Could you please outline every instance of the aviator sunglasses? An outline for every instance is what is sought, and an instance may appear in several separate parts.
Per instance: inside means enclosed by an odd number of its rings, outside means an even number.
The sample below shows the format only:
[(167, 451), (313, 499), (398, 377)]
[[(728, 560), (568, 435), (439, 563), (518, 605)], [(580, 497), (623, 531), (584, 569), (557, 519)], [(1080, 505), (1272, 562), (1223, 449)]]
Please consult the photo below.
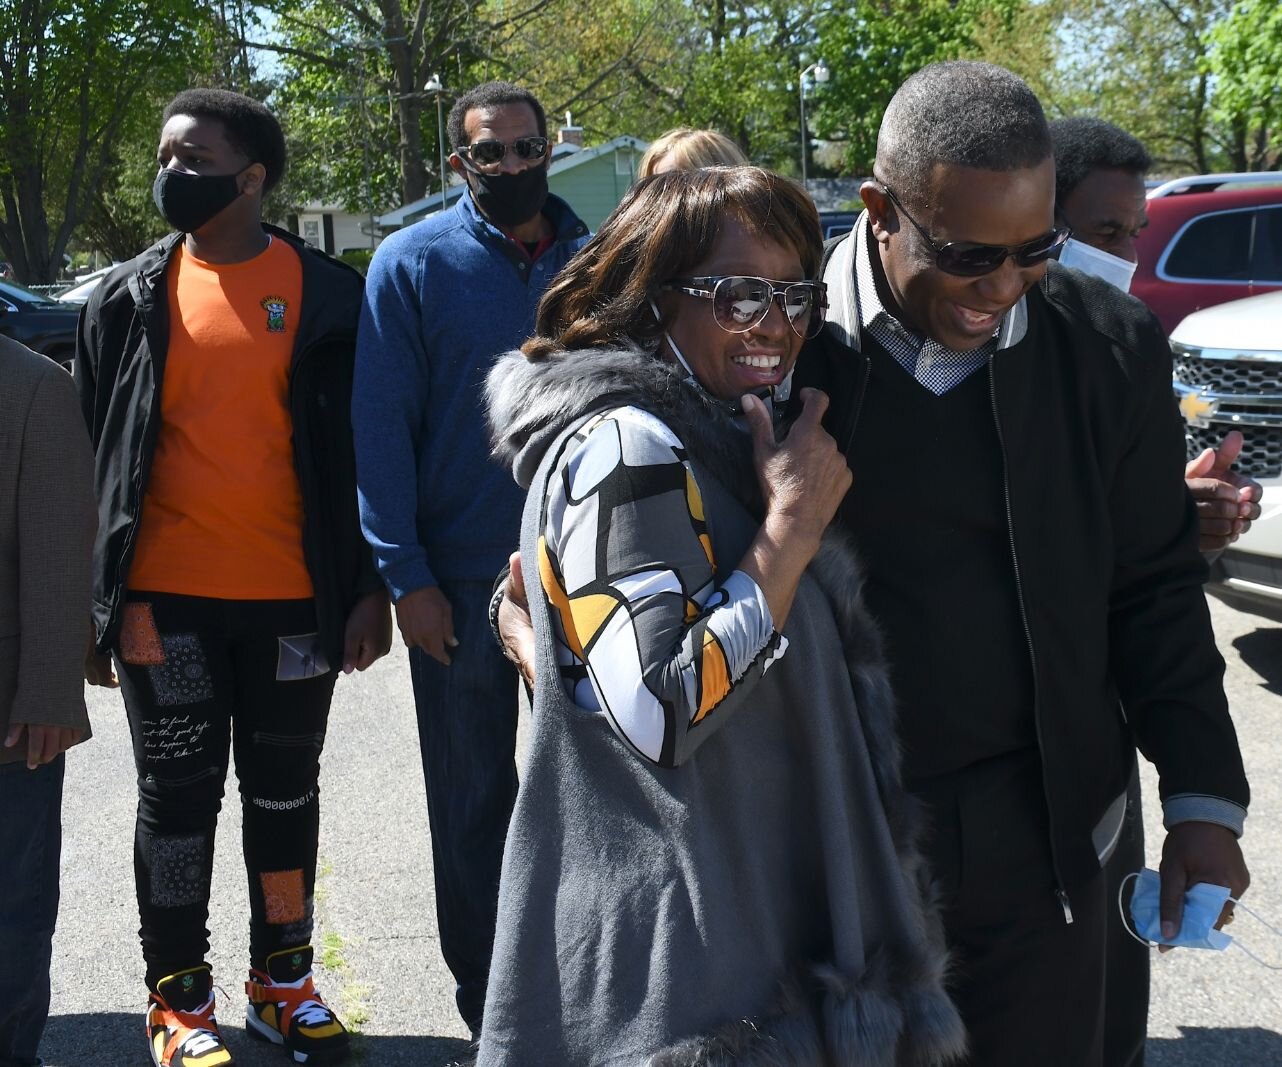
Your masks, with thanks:
[(527, 136), (518, 138), (509, 146), (499, 139), (483, 139), (468, 145), (461, 145), (456, 148), (457, 154), (479, 166), (490, 166), (501, 162), (510, 146), (520, 158), (527, 161), (542, 158), (546, 152), (549, 142), (548, 138), (543, 136)]
[(660, 287), (711, 301), (716, 324), (728, 333), (747, 333), (765, 319), (773, 302), (777, 302), (794, 333), (804, 338), (814, 338), (822, 328), (824, 311), (827, 306), (825, 284), (813, 281), (787, 282), (749, 276), (700, 276), (673, 279)]
[(896, 207), (912, 225), (936, 254), (936, 267), (945, 273), (966, 277), (982, 276), (997, 270), (1009, 256), (1021, 268), (1034, 267), (1046, 261), (1073, 233), (1069, 227), (1057, 228), (1042, 236), (1020, 245), (1012, 247), (969, 242), (950, 242), (940, 245), (932, 237), (906, 210), (894, 192), (882, 182), (882, 189)]

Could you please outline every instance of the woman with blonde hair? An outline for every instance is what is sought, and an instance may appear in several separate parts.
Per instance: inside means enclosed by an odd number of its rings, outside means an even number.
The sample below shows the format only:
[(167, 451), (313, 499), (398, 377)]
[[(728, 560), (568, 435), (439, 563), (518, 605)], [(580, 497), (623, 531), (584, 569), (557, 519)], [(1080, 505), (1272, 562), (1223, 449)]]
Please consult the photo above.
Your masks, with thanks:
[(798, 185), (756, 167), (676, 171), (641, 180), (544, 295), (532, 341), (499, 361), (487, 383), (491, 436), (527, 494), (521, 545), (536, 659), (529, 747), (503, 860), (497, 929), (479, 1049), (479, 1065), (707, 1067), (943, 1065), (962, 1055), (961, 1021), (942, 987), (947, 955), (916, 838), (914, 809), (900, 782), (894, 713), (875, 629), (863, 612), (854, 554), (826, 531), (852, 477), (822, 421), (826, 396), (805, 390), (801, 413), (781, 438), (779, 416), (802, 342), (824, 326), (819, 229), (814, 206)]
[(738, 145), (727, 136), (713, 129), (697, 129), (683, 126), (667, 131), (651, 143), (639, 162), (638, 177), (643, 178), (676, 170), (696, 169), (713, 166), (742, 166), (750, 162)]

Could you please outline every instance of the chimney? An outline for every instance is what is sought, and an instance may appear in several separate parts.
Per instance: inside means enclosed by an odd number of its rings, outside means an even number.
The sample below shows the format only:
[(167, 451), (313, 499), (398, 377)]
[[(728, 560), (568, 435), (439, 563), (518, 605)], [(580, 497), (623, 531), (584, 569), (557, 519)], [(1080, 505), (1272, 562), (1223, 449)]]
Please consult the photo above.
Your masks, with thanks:
[(573, 145), (579, 148), (583, 148), (583, 129), (573, 124), (571, 112), (567, 111), (565, 115), (565, 121), (559, 130), (557, 143)]

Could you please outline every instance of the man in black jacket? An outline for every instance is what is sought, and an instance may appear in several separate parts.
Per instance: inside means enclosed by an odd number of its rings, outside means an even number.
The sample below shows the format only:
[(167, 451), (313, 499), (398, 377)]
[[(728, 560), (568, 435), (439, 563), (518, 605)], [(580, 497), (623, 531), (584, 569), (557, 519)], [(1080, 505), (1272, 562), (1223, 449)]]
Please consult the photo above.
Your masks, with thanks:
[(319, 823), (319, 760), (336, 673), (365, 669), (390, 648), (390, 605), (359, 527), (349, 409), (362, 281), (357, 273), (261, 221), (262, 198), (284, 171), (285, 142), (275, 118), (256, 101), (220, 90), (188, 90), (171, 101), (165, 112), (153, 197), (177, 232), (106, 277), (82, 313), (74, 372), (96, 453), (99, 531), (94, 554), (94, 644), (85, 667), (90, 682), (116, 685), (107, 653), (114, 654), (131, 728), (139, 785), (135, 867), (148, 993), (147, 1040), (154, 1067), (221, 1067), (232, 1062), (214, 1017), (207, 923), (215, 826), (234, 739), (251, 907), (247, 1026), (253, 1034), (286, 1048), (299, 1062), (334, 1063), (347, 1056), (347, 1032), (313, 986), (311, 937)]
[(931, 847), (959, 977), (955, 993), (971, 1033), (975, 1064), (1102, 1065), (1105, 932), (1118, 917), (1101, 870), (1119, 835), (1136, 744), (1158, 766), (1167, 832), (1161, 872), (1163, 934), (1175, 935), (1187, 886), (1205, 880), (1243, 893), (1249, 880), (1238, 844), (1249, 796), (1201, 586), (1195, 510), (1182, 482), (1183, 436), (1169, 386), (1169, 350), (1152, 314), (1114, 287), (1046, 264), (1065, 232), (1055, 230), (1052, 146), (1040, 105), (1024, 83), (1000, 67), (960, 62), (927, 66), (903, 84), (883, 117), (874, 176), (861, 189), (868, 212), (827, 257), (830, 322), (798, 374), (833, 396), (829, 425), (856, 474), (839, 519), (854, 533), (867, 567), (867, 602), (884, 627), (900, 709), (906, 779), (934, 814)]

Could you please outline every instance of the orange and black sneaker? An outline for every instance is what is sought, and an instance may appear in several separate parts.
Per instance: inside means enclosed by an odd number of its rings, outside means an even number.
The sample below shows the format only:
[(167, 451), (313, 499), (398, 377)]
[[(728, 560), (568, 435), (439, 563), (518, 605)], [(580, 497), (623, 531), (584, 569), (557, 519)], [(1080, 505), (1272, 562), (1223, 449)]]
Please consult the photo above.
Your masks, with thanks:
[(223, 1042), (215, 1017), (213, 993), (209, 965), (203, 965), (168, 976), (157, 983), (157, 990), (150, 994), (146, 1017), (149, 1046), (153, 1067), (232, 1067), (233, 1058)]
[(313, 950), (310, 945), (275, 952), (267, 958), (266, 972), (251, 968), (246, 990), (249, 1000), (247, 1011), (247, 1030), (251, 1035), (281, 1046), (300, 1064), (336, 1064), (346, 1059), (349, 1051), (349, 1034), (314, 986), (312, 975)]

